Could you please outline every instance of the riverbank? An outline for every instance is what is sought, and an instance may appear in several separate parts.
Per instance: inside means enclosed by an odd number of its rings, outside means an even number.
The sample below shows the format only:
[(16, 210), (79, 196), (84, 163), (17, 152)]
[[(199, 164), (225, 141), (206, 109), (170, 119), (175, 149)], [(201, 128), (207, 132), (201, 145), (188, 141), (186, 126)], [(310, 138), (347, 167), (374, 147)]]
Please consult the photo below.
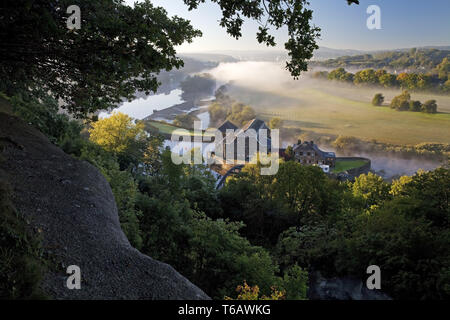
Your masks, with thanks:
[(160, 110), (155, 109), (151, 115), (144, 118), (143, 120), (157, 120), (164, 119), (173, 121), (178, 114), (188, 113), (198, 111), (202, 107), (204, 107), (210, 104), (212, 100), (203, 100), (199, 101), (188, 101), (178, 104), (174, 105), (171, 107)]

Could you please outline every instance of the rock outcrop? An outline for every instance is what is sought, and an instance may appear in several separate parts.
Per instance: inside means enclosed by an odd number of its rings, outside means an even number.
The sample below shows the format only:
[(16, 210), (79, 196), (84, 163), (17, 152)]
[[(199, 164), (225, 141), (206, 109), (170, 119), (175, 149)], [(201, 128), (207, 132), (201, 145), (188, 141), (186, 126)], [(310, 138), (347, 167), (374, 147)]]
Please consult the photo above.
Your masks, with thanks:
[[(109, 184), (99, 171), (89, 163), (80, 161), (66, 154), (52, 143), (41, 133), (16, 117), (0, 113), (0, 175), (9, 182), (14, 191), (14, 202), (18, 210), (29, 220), (32, 227), (42, 235), (44, 249), (52, 259), (42, 285), (44, 292), (54, 299), (209, 299), (207, 295), (168, 265), (155, 260), (141, 253), (131, 246), (120, 227), (117, 208)], [(69, 265), (76, 265), (81, 268), (81, 290), (69, 290), (66, 285), (67, 276), (66, 270)]]

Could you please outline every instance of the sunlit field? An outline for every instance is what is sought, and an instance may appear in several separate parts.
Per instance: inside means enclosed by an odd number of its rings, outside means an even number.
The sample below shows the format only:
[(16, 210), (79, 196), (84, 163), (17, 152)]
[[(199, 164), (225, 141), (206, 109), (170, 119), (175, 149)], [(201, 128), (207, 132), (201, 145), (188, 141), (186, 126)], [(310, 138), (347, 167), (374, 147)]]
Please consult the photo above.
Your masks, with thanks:
[[(252, 106), (261, 118), (267, 120), (273, 117), (283, 118), (285, 126), (298, 128), (323, 134), (354, 136), (363, 139), (375, 139), (379, 141), (397, 144), (414, 144), (425, 142), (450, 143), (450, 97), (430, 94), (421, 94), (412, 93), (412, 99), (424, 102), (431, 99), (437, 100), (439, 114), (426, 114), (418, 112), (401, 112), (390, 109), (387, 105), (394, 96), (400, 94), (400, 90), (394, 91), (381, 88), (364, 88), (344, 86), (338, 86), (331, 82), (325, 81), (302, 81), (297, 84), (290, 83), (284, 89), (260, 90), (250, 87), (234, 86), (231, 93), (234, 98)], [(370, 102), (376, 92), (381, 92), (385, 97), (385, 107), (375, 107)]]
[[(179, 131), (177, 132), (175, 131), (180, 130), (180, 127), (175, 126), (168, 123), (164, 123), (159, 121), (150, 120), (146, 120), (147, 124), (151, 127), (155, 128), (160, 133), (166, 135), (171, 135), (172, 133), (183, 134), (183, 131)], [(189, 134), (192, 136), (198, 135), (213, 136), (212, 132), (208, 132), (198, 133), (192, 130), (188, 130)]]
[(339, 173), (348, 170), (356, 168), (361, 167), (367, 163), (367, 161), (363, 160), (343, 160), (338, 159), (336, 162), (335, 166), (332, 170), (333, 173)]

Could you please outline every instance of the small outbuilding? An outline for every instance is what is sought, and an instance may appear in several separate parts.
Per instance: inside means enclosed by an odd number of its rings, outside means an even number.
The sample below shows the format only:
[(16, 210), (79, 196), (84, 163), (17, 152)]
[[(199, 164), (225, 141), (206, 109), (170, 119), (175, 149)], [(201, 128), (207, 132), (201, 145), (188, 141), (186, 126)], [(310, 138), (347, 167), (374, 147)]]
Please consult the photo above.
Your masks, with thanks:
[(336, 156), (334, 152), (327, 152), (323, 151), (312, 141), (305, 141), (303, 142), (299, 140), (298, 143), (293, 146), (293, 151), (295, 160), (305, 165), (314, 165), (334, 167), (336, 162)]

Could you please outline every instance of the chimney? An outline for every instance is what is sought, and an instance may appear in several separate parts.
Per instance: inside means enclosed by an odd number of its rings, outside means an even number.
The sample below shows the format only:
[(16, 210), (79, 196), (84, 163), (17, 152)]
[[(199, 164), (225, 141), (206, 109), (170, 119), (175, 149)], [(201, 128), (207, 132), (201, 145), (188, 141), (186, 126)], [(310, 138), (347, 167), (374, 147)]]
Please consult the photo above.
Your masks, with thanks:
[(310, 145), (314, 145), (314, 141), (309, 142), (312, 144)]
[(301, 145), (301, 140), (299, 139), (298, 141), (298, 145)]

